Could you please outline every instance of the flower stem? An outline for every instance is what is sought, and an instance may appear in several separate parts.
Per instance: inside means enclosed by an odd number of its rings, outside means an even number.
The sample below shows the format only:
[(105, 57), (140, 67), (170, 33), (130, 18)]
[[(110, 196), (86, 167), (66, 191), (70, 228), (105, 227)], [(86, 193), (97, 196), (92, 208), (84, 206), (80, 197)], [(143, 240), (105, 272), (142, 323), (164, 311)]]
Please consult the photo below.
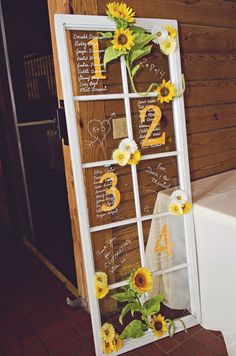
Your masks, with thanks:
[(127, 57), (126, 57), (125, 61), (127, 70), (129, 77), (132, 88), (134, 92), (140, 96), (144, 96), (143, 97), (147, 96), (148, 93), (154, 88), (158, 87), (158, 84), (156, 83), (151, 83), (148, 89), (145, 93), (139, 93), (136, 89), (133, 79), (133, 77), (131, 71), (131, 70)]

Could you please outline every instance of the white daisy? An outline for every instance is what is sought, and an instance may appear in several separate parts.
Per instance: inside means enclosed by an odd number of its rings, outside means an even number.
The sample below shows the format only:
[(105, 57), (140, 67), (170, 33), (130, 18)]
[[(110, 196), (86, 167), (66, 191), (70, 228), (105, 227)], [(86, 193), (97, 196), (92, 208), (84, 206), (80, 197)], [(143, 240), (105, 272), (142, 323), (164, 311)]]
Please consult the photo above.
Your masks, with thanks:
[(170, 55), (172, 53), (176, 50), (177, 44), (176, 40), (170, 36), (168, 36), (166, 40), (160, 43), (160, 48), (162, 52), (166, 55)]
[(170, 197), (172, 202), (174, 203), (182, 206), (183, 205), (187, 202), (188, 198), (187, 193), (185, 191), (181, 190), (177, 190), (173, 191)]
[(138, 147), (136, 143), (133, 139), (125, 138), (127, 139), (124, 139), (120, 142), (119, 147), (120, 150), (129, 152), (131, 154), (138, 150)]
[(167, 29), (164, 28), (160, 26), (156, 25), (152, 28), (152, 35), (155, 36), (155, 39), (153, 39), (153, 42), (159, 44), (166, 40), (168, 36), (168, 32)]

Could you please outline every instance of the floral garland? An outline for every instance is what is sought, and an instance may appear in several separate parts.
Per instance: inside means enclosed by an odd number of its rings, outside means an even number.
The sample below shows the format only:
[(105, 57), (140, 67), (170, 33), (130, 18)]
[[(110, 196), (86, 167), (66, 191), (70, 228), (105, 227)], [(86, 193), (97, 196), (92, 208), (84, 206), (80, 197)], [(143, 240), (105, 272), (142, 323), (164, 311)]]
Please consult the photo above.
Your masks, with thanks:
[[(171, 338), (174, 334), (176, 329), (176, 322), (179, 321), (187, 332), (183, 320), (179, 319), (172, 320), (166, 318), (159, 313), (162, 300), (163, 302), (164, 297), (161, 293), (154, 297), (147, 300), (143, 303), (140, 301), (143, 294), (152, 291), (153, 281), (151, 272), (146, 267), (141, 267), (131, 272), (130, 276), (127, 281), (127, 285), (121, 287), (123, 291), (112, 295), (111, 297), (119, 302), (126, 303), (121, 312), (119, 317), (119, 321), (123, 326), (123, 318), (127, 313), (131, 313), (133, 319), (124, 329), (119, 336), (114, 327), (111, 323), (104, 323), (101, 328), (100, 332), (103, 348), (103, 353), (109, 354), (122, 348), (124, 339), (133, 338), (138, 338), (144, 335), (145, 331), (152, 330), (153, 334), (158, 338), (163, 336), (168, 333)], [(103, 272), (97, 272), (95, 278), (95, 290), (98, 282), (106, 288), (107, 286), (107, 275)], [(136, 320), (137, 312), (140, 317)]]
[(178, 189), (178, 190), (173, 191), (170, 197), (170, 203), (168, 207), (168, 209), (171, 215), (179, 216), (187, 214), (191, 211), (192, 207), (192, 205), (188, 200), (188, 196), (186, 192), (182, 190)]
[(169, 81), (162, 80), (162, 84), (154, 83), (151, 84), (145, 93), (138, 93), (135, 86), (134, 78), (140, 69), (141, 65), (136, 63), (137, 60), (151, 53), (153, 44), (158, 44), (162, 53), (167, 56), (173, 53), (177, 47), (177, 33), (176, 29), (169, 25), (159, 26), (155, 25), (152, 30), (152, 33), (148, 33), (145, 29), (134, 25), (135, 21), (135, 13), (132, 8), (128, 7), (125, 3), (112, 2), (107, 4), (106, 13), (109, 19), (115, 22), (116, 26), (114, 33), (110, 32), (100, 33), (102, 38), (110, 40), (110, 45), (106, 48), (104, 56), (104, 67), (105, 69), (108, 63), (122, 56), (124, 56), (126, 66), (128, 74), (133, 91), (141, 96), (145, 96), (152, 90), (157, 94), (157, 100), (161, 103), (166, 102), (168, 103), (175, 98), (180, 97), (183, 93), (185, 89), (184, 78), (183, 81), (183, 92), (177, 93), (175, 85)]

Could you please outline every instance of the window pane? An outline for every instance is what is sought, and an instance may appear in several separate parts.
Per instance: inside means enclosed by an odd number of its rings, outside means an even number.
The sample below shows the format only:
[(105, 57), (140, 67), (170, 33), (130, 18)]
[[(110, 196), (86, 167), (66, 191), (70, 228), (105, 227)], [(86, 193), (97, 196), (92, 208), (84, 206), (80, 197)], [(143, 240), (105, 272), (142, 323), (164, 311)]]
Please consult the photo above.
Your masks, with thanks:
[(130, 166), (121, 167), (116, 165), (112, 165), (105, 167), (100, 167), (85, 169), (84, 172), (88, 209), (89, 218), (90, 222), (90, 226), (94, 226), (101, 225), (117, 221), (121, 221), (125, 219), (134, 218), (135, 214), (134, 199), (131, 170)]
[(72, 60), (70, 61), (73, 90), (73, 95), (95, 95), (117, 93), (122, 93), (122, 85), (120, 63), (119, 59), (108, 64), (107, 69), (104, 69), (103, 62), (104, 53), (107, 46), (107, 40), (100, 40), (98, 32), (86, 31), (67, 31), (67, 41), (69, 53), (72, 53)]

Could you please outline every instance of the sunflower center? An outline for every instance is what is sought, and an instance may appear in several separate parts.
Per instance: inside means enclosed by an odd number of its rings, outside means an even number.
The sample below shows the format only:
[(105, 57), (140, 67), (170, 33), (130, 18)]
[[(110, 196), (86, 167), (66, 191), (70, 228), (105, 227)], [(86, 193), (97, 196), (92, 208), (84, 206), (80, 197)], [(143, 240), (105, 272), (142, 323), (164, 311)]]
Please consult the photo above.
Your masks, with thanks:
[(162, 33), (160, 31), (156, 33), (156, 35), (157, 37), (161, 37)]
[(169, 95), (169, 89), (166, 87), (162, 87), (164, 88), (161, 88), (160, 92), (162, 97), (165, 97)]
[(143, 276), (139, 275), (137, 275), (135, 279), (136, 285), (139, 286), (143, 286), (145, 283), (145, 278), (144, 280)]
[(127, 37), (125, 36), (127, 35), (121, 34), (118, 36), (118, 43), (121, 45), (125, 45), (128, 41)]
[(105, 333), (108, 337), (109, 334), (109, 330), (106, 330)]
[(156, 331), (160, 331), (162, 328), (162, 323), (160, 321), (156, 321), (154, 324), (154, 327)]

